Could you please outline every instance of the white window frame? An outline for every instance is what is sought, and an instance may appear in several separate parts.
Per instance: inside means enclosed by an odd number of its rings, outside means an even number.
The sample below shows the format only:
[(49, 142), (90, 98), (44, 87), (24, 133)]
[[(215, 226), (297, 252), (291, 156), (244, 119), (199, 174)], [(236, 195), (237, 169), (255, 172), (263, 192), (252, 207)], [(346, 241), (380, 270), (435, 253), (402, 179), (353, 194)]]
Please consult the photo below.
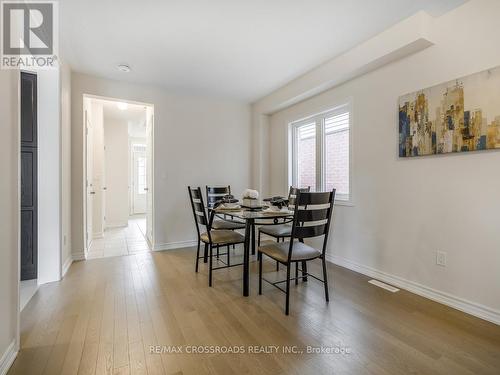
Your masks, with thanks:
[(145, 155), (137, 158), (144, 159), (144, 171), (143, 176), (144, 174), (144, 180), (142, 184), (141, 182), (140, 175), (139, 171), (135, 172), (135, 171), (133, 172), (137, 173), (137, 186), (134, 186), (135, 192), (135, 194), (139, 195), (143, 195), (147, 194), (145, 189), (147, 186), (147, 174), (146, 172), (147, 168), (147, 164), (146, 166), (147, 160)]
[(324, 189), (325, 153), (325, 119), (342, 113), (349, 112), (349, 191), (348, 195), (342, 194), (336, 194), (335, 204), (340, 205), (353, 206), (353, 146), (353, 109), (352, 100), (350, 99), (340, 105), (336, 106), (301, 119), (289, 122), (289, 153), (288, 157), (289, 165), (289, 172), (288, 185), (296, 186), (297, 178), (297, 139), (298, 141), (297, 132), (299, 127), (314, 122), (316, 125), (316, 188), (320, 190)]

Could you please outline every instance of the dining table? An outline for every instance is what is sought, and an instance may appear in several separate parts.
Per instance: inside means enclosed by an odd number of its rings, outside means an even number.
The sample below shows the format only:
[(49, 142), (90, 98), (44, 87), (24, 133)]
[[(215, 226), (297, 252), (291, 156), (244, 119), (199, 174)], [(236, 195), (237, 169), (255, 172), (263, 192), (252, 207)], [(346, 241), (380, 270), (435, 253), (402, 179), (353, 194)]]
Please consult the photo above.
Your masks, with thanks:
[[(229, 216), (233, 219), (238, 219), (245, 223), (245, 235), (243, 261), (243, 296), (249, 296), (249, 281), (250, 277), (249, 273), (250, 263), (250, 254), (255, 255), (256, 238), (255, 233), (255, 225), (276, 225), (280, 219), (284, 219), (284, 222), (280, 222), (279, 224), (290, 222), (293, 217), (293, 211), (288, 209), (276, 210), (257, 208), (248, 208), (242, 207), (229, 209), (220, 206), (212, 210), (214, 216), (216, 216), (220, 219), (225, 220), (225, 216)], [(210, 220), (214, 220), (212, 216)]]

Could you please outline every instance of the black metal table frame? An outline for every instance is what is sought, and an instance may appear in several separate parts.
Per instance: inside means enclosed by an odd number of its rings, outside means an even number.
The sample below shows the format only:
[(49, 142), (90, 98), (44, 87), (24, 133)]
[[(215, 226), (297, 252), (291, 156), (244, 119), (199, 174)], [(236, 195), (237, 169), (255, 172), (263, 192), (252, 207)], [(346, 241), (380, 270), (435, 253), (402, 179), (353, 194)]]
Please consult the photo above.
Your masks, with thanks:
[[(245, 236), (243, 262), (243, 296), (249, 296), (250, 272), (250, 246), (252, 255), (255, 255), (256, 245), (255, 231), (256, 219), (267, 220), (273, 219), (275, 223), (263, 223), (258, 225), (277, 225), (276, 220), (281, 218), (286, 219), (291, 219), (293, 212), (290, 212), (286, 214), (277, 212), (276, 215), (270, 214), (263, 215), (257, 218), (253, 217), (243, 217), (243, 215), (239, 215), (237, 214), (245, 211), (235, 211), (217, 210), (213, 210), (211, 220), (212, 220), (215, 215), (223, 220), (225, 220), (218, 215), (228, 215), (245, 221)], [(259, 212), (257, 211), (249, 211), (252, 212)]]

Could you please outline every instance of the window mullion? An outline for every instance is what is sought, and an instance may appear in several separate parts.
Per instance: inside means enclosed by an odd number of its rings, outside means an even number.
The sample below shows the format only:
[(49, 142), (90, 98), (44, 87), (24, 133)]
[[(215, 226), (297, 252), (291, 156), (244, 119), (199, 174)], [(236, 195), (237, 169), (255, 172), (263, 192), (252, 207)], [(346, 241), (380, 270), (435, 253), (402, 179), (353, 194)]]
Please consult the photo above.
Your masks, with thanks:
[(298, 177), (298, 160), (297, 149), (298, 135), (297, 126), (293, 126), (292, 131), (292, 185), (295, 186), (297, 185)]
[(323, 170), (323, 161), (324, 147), (323, 143), (324, 135), (324, 119), (320, 116), (316, 121), (316, 191), (324, 191)]

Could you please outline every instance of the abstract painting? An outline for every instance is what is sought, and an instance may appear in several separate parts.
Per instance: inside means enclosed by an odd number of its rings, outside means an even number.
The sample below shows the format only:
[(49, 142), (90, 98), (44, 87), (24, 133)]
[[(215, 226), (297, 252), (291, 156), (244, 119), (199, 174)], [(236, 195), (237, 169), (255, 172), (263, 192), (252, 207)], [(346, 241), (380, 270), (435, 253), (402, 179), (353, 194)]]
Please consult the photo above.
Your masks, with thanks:
[(492, 149), (500, 149), (500, 67), (481, 72), (399, 97), (399, 156), (404, 157), (474, 151)]

